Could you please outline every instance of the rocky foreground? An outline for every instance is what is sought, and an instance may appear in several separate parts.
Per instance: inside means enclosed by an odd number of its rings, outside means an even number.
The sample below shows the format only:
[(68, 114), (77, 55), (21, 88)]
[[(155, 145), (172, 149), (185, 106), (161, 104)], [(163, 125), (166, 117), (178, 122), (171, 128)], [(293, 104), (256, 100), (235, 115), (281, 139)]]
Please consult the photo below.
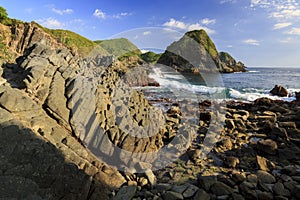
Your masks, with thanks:
[[(99, 57), (82, 60), (67, 49), (51, 49), (45, 45), (39, 43), (26, 50), (23, 56), (19, 57), (15, 63), (4, 63), (1, 70), (0, 91), (0, 197), (6, 199), (165, 199), (300, 199), (300, 192), (300, 103), (296, 101), (290, 103), (265, 99), (260, 99), (250, 104), (230, 102), (226, 105), (216, 105), (212, 102), (205, 101), (197, 105), (193, 105), (163, 101), (167, 109), (166, 113), (150, 105), (156, 102), (148, 101), (141, 92), (131, 90), (129, 86), (144, 81), (127, 76), (128, 68), (107, 64), (107, 58)], [(160, 151), (165, 146), (173, 150), (174, 154), (183, 153), (174, 162), (163, 168), (156, 168), (158, 158), (154, 155), (145, 153)], [(185, 128), (185, 120), (197, 113), (199, 114), (193, 132)], [(135, 154), (125, 155), (114, 148), (110, 148), (108, 143)], [(133, 133), (142, 133), (145, 129), (149, 137), (134, 137)], [(208, 144), (212, 147), (210, 153), (202, 155)], [(218, 106), (223, 112), (213, 111)], [(96, 155), (100, 148), (102, 155)], [(205, 138), (211, 138), (207, 144)], [(178, 132), (184, 133), (179, 137)]]

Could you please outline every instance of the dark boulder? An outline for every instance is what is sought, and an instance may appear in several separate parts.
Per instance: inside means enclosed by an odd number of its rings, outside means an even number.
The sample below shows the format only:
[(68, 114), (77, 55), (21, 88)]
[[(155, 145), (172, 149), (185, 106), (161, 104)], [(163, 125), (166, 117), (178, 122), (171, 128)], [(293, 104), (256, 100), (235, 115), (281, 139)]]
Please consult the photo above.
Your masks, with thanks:
[(300, 92), (295, 92), (296, 100), (296, 101), (300, 102)]
[(269, 92), (273, 95), (279, 96), (282, 97), (286, 97), (288, 94), (287, 88), (286, 90), (283, 86), (278, 85), (274, 85), (276, 86)]

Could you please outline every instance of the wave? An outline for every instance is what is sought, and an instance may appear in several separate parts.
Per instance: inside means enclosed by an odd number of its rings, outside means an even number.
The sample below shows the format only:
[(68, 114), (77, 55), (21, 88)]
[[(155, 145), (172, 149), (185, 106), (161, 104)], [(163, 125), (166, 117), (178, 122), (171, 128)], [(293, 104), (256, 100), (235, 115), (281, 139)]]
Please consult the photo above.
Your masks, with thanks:
[[(285, 97), (274, 96), (268, 93), (264, 92), (264, 93), (258, 91), (262, 91), (262, 88), (261, 90), (257, 89), (257, 92), (241, 92), (237, 90), (233, 89), (229, 89), (229, 98), (241, 100), (250, 101), (254, 101), (259, 98), (265, 97), (269, 98), (273, 100), (277, 100), (290, 101), (288, 102), (296, 100), (296, 97), (291, 93), (289, 93), (293, 96)], [(292, 91), (300, 91), (296, 89)]]
[[(148, 75), (160, 84), (160, 90), (164, 89), (163, 95), (166, 95), (166, 90), (176, 95), (180, 94), (180, 95), (191, 99), (195, 99), (195, 95), (206, 96), (207, 99), (212, 99), (212, 98), (220, 100), (220, 99), (225, 100), (232, 100), (253, 101), (259, 98), (266, 97), (275, 100), (292, 101), (296, 99), (295, 92), (300, 92), (300, 89), (294, 88), (289, 88), (288, 91), (290, 95), (289, 97), (282, 97), (274, 96), (269, 93), (270, 89), (254, 88), (243, 88), (238, 90), (233, 88), (227, 88), (222, 85), (222, 83), (219, 84), (220, 86), (211, 87), (206, 85), (198, 85), (192, 84), (188, 81), (187, 81), (185, 77), (179, 73), (173, 72), (175, 73), (165, 72), (162, 71), (158, 68), (153, 68), (153, 72)], [(155, 90), (155, 88), (151, 88), (151, 90)]]

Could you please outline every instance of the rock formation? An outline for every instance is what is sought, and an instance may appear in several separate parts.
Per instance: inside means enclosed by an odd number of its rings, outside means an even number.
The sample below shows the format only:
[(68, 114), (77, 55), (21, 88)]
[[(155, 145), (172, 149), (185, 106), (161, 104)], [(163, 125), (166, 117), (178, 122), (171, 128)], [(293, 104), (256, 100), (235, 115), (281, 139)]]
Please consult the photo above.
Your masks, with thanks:
[(188, 32), (178, 41), (171, 44), (161, 56), (157, 62), (174, 68), (180, 72), (194, 73), (207, 72), (211, 72), (218, 71), (224, 73), (246, 71), (244, 64), (240, 62), (237, 62), (227, 53), (222, 52), (219, 54), (213, 42), (204, 30), (196, 30)]
[(274, 88), (269, 92), (273, 95), (274, 95), (282, 97), (286, 97), (288, 96), (288, 92), (284, 87), (279, 85), (275, 85)]

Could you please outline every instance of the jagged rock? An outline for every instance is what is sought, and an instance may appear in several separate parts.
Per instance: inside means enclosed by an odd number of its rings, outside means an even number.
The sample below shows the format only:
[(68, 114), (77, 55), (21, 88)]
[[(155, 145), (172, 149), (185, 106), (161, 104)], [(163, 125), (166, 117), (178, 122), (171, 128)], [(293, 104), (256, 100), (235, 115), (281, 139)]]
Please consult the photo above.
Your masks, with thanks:
[(260, 169), (264, 171), (271, 171), (275, 168), (275, 164), (272, 162), (263, 157), (259, 156), (257, 156), (256, 159), (257, 159), (257, 163)]
[(288, 91), (282, 86), (278, 85), (273, 86), (275, 87), (269, 92), (273, 95), (279, 96), (282, 97), (286, 97), (288, 95)]

